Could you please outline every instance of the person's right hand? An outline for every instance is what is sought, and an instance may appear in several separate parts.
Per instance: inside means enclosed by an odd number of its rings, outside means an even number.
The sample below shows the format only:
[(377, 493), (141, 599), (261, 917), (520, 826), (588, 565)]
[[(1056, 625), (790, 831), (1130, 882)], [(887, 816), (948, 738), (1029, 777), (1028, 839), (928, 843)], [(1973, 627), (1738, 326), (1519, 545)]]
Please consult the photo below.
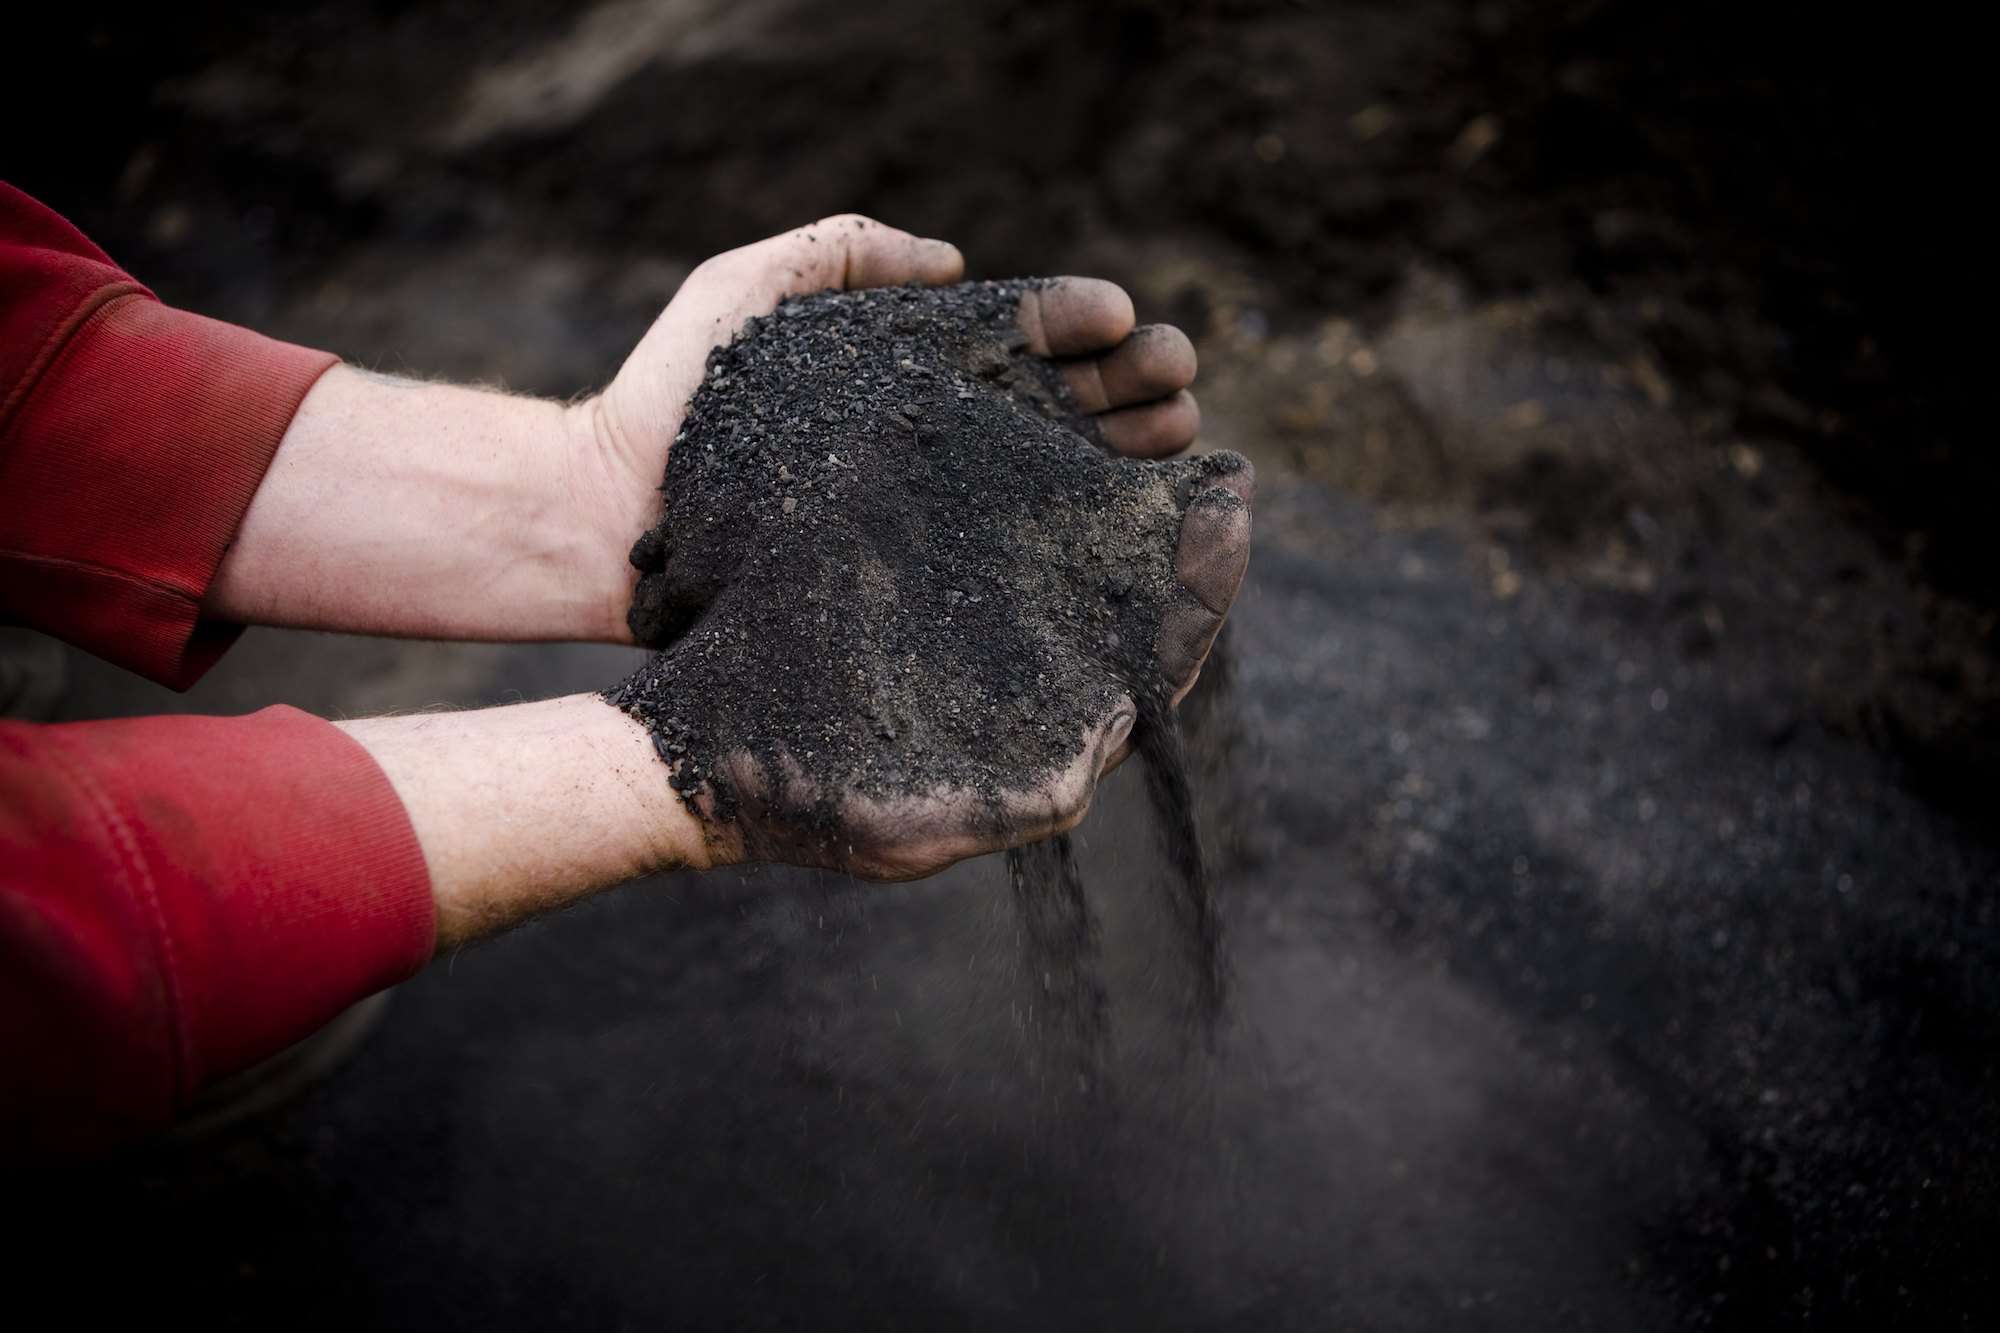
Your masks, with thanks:
[[(633, 641), (627, 622), (636, 574), (627, 557), (635, 541), (657, 521), (668, 450), (705, 371), (707, 354), (785, 296), (853, 286), (956, 281), (964, 266), (956, 248), (848, 214), (710, 258), (693, 271), (605, 391), (570, 405), (335, 366), (315, 384), (300, 405), (203, 601), (204, 613), (224, 621), (410, 637), (505, 641)], [(1196, 370), (1193, 348), (1176, 329), (1134, 326), (1131, 301), (1117, 286), (1093, 279), (1062, 279), (1024, 301), (1020, 323), (1035, 345), (1061, 361), (1079, 407), (1095, 417), (1109, 446), (1135, 456), (1163, 457), (1193, 441), (1199, 416), (1187, 388)]]

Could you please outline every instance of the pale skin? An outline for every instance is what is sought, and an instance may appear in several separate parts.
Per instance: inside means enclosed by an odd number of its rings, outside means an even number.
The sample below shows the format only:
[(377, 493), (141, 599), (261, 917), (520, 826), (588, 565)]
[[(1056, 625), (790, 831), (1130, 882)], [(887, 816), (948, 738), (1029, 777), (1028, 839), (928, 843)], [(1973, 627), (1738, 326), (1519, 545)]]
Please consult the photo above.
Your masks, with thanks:
[[(785, 296), (841, 287), (957, 281), (964, 261), (953, 246), (845, 215), (714, 257), (696, 268), (603, 393), (569, 405), (455, 386), (399, 381), (341, 365), (313, 386), (291, 425), (208, 594), (207, 611), (239, 622), (447, 639), (632, 641), (624, 619), (637, 573), (625, 558), (635, 538), (656, 521), (667, 454), (710, 352)], [(706, 869), (746, 860), (746, 845), (788, 857), (783, 828), (719, 825), (683, 805), (642, 727), (591, 694), (488, 709), (356, 720), (339, 724), (379, 762), (409, 812), (438, 901), (438, 950), (449, 949), (616, 884), (664, 868)], [(1198, 430), (1192, 345), (1168, 326), (1136, 327), (1131, 300), (1114, 284), (1073, 277), (1030, 296), (1019, 315), (1031, 351), (1060, 359), (1079, 408), (1097, 414), (1106, 443), (1130, 456), (1163, 457), (1187, 448)], [(1075, 761), (1009, 809), (1003, 828), (951, 791), (885, 806), (849, 800), (844, 868), (876, 878), (902, 878), (1073, 826), (1085, 813), (1098, 778), (1126, 756), (1134, 711), (1126, 699), (1077, 741)], [(1197, 497), (1183, 523), (1178, 570), (1188, 595), (1170, 615), (1157, 650), (1161, 679), (1176, 699), (1191, 687), (1241, 579), (1248, 554), (1250, 479), (1246, 470)]]

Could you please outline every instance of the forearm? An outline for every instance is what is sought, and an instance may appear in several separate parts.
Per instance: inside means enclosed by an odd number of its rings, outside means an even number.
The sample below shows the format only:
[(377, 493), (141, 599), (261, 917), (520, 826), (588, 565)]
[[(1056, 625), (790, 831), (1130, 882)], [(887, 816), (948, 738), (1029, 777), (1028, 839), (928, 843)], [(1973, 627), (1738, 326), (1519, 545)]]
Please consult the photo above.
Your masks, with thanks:
[(666, 772), (643, 728), (593, 695), (579, 695), (500, 708), (367, 719), (339, 724), (377, 760), (405, 805), (431, 875), (441, 952), (573, 902), (598, 890), (647, 873), (673, 868), (708, 868), (728, 856), (706, 840), (702, 828), (669, 786)]
[(240, 622), (419, 637), (495, 640), (629, 640), (623, 619), (633, 581), (623, 551), (647, 524), (626, 495), (601, 476), (588, 413), (545, 400), (401, 380), (336, 366), (313, 387), (292, 422), (203, 603), (208, 614)]

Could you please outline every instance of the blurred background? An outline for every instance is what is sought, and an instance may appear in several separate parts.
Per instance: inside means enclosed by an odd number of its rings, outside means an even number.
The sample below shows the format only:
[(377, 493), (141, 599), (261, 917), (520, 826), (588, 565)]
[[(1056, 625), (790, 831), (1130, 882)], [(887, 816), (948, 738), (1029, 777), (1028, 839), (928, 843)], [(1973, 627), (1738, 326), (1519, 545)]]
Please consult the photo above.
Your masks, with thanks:
[[(1206, 441), (1250, 454), (1261, 473), (1255, 554), (1222, 671), (1189, 704), (1205, 825), (1219, 868), (1236, 992), (1220, 1031), (1190, 1033), (1140, 776), (1121, 771), (1080, 833), (1111, 1017), (1094, 1079), (1032, 1006), (1044, 982), (993, 861), (899, 887), (779, 870), (652, 881), (445, 961), (403, 988), (354, 1060), (274, 1115), (21, 1188), (15, 1288), (90, 1316), (185, 1311), (216, 1327), (464, 1326), (1337, 1329), (1992, 1327), (2000, 1201), (1996, 594), (1986, 559), (1997, 454), (1968, 424), (1985, 363), (1973, 43), (1929, 11), (1612, 0), (1368, 3), (620, 0), (570, 7), (496, 3), (52, 7), (9, 19), (0, 173), (67, 214), (166, 300), (378, 367), (565, 396), (603, 383), (691, 266), (710, 253), (849, 208), (961, 244), (977, 275), (1109, 275), (1198, 341)], [(615, 648), (433, 645), (256, 631), (186, 697), (70, 654), (60, 716), (246, 710), (283, 700), (334, 716), (605, 687), (632, 664)]]

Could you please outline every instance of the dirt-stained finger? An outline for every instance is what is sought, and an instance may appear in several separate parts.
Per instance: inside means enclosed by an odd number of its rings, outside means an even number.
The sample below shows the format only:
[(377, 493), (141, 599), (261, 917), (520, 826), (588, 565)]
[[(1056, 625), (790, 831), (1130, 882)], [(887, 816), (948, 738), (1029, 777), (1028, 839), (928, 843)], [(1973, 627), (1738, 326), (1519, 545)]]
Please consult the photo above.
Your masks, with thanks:
[(1177, 699), (1191, 686), (1223, 622), (1223, 616), (1206, 608), (1191, 595), (1186, 595), (1180, 602), (1169, 608), (1163, 618), (1156, 645), (1155, 658), (1160, 675)]
[(1184, 389), (1156, 402), (1104, 412), (1096, 417), (1104, 442), (1118, 453), (1141, 458), (1161, 458), (1177, 453), (1191, 445), (1198, 434), (1201, 420), (1199, 408), (1193, 395)]
[(1066, 363), (1061, 369), (1078, 409), (1090, 414), (1159, 400), (1193, 384), (1198, 364), (1194, 347), (1184, 333), (1170, 325), (1142, 325), (1106, 355)]
[(1176, 701), (1191, 688), (1236, 596), (1248, 567), (1251, 531), (1250, 498), (1255, 492), (1255, 472), (1248, 460), (1231, 451), (1220, 451), (1182, 464), (1193, 474), (1195, 489), (1184, 515), (1176, 556), (1176, 573), (1182, 584), (1181, 598), (1165, 612), (1154, 651), (1160, 676), (1170, 685)]
[(915, 280), (930, 286), (954, 282), (964, 275), (964, 259), (957, 247), (945, 241), (921, 237), (860, 217), (840, 220), (833, 230), (843, 241), (846, 253), (841, 285), (847, 289), (897, 285)]
[(823, 866), (870, 879), (900, 880), (931, 874), (959, 860), (1042, 839), (1073, 828), (1087, 812), (1100, 777), (1128, 752), (1138, 709), (1129, 695), (1121, 696), (1104, 721), (1080, 737), (1074, 760), (1032, 789), (989, 796), (962, 789), (937, 788), (917, 794), (880, 798), (849, 791), (833, 801), (839, 817), (828, 824), (821, 794), (789, 759), (781, 765), (785, 773), (777, 782), (744, 755), (724, 775), (737, 796), (734, 806), (744, 826), (739, 840), (761, 857)]
[(1130, 755), (1133, 749), (1131, 734), (1136, 722), (1136, 708), (1114, 719), (1112, 726), (1106, 732), (1100, 748), (1102, 757), (1099, 772), (1100, 779), (1119, 767)]
[(1183, 520), (1175, 570), (1184, 587), (1203, 607), (1218, 617), (1225, 615), (1239, 588), (1248, 564), (1251, 531), (1250, 506), (1234, 491), (1221, 486), (1207, 486), (1194, 495)]
[[(825, 289), (895, 285), (914, 280), (933, 285), (954, 282), (963, 277), (964, 259), (956, 247), (945, 241), (919, 237), (855, 213), (827, 217), (806, 226), (711, 257), (696, 267), (657, 327), (694, 331), (716, 345), (736, 335), (747, 319), (767, 314), (786, 297), (808, 295)], [(688, 390), (700, 380), (701, 362), (689, 362)]]
[(1017, 320), (1027, 339), (1027, 350), (1037, 356), (1077, 356), (1097, 353), (1115, 347), (1131, 333), (1137, 318), (1129, 295), (1118, 285), (1101, 279), (1062, 276), (1023, 294)]

